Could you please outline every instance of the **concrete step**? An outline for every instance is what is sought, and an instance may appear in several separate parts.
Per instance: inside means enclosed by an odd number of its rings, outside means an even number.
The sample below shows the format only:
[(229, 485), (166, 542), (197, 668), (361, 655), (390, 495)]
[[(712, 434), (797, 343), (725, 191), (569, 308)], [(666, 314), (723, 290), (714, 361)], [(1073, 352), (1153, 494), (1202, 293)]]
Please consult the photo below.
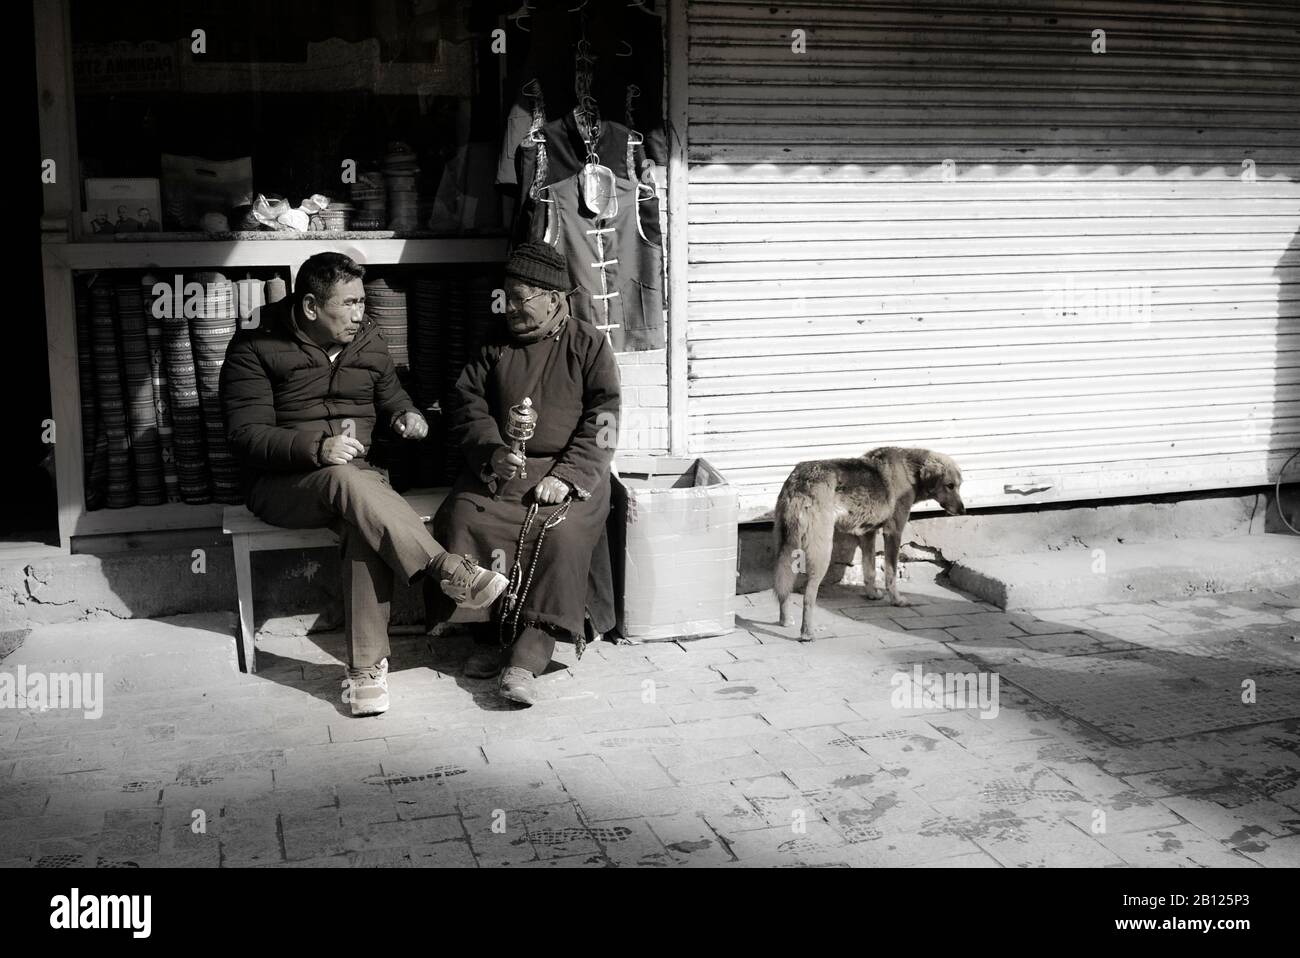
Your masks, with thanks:
[(1054, 608), (1108, 602), (1138, 601), (1283, 587), (1300, 581), (1300, 537), (1268, 534), (1204, 539), (1181, 539), (1154, 543), (1109, 545), (1104, 548), (1050, 551), (1010, 555), (968, 556), (954, 563), (948, 572), (952, 584), (1004, 609)]
[(120, 620), (106, 616), (86, 621), (37, 626), (25, 637), (25, 641), (4, 659), (1, 671), (10, 675), (66, 675), (71, 674), (96, 676), (111, 703), (136, 694), (174, 693), (184, 689), (206, 689), (241, 682), (234, 636), (238, 617), (233, 613), (198, 613), (159, 619)]
[[(44, 553), (37, 555), (0, 554), (0, 633), (47, 625), (84, 622), (105, 616), (134, 619), (166, 617), (189, 613), (220, 613), (237, 609), (237, 593), (233, 554), (228, 536), (194, 533), (182, 546), (95, 554)], [(324, 615), (330, 623), (343, 621), (338, 546), (261, 552), (252, 555), (255, 620), (259, 630), (268, 619), (285, 616)], [(418, 623), (424, 618), (420, 590), (399, 582), (395, 591), (391, 620), (394, 625)]]

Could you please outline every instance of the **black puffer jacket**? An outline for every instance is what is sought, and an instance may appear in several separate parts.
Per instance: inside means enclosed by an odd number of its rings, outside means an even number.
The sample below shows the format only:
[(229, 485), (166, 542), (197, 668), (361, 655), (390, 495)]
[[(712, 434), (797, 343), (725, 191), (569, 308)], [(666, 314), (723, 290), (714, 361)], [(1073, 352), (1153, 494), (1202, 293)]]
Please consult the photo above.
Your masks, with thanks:
[(318, 467), (317, 452), (323, 437), (343, 434), (345, 420), (353, 421), (352, 435), (370, 451), (377, 418), (389, 425), (398, 414), (417, 408), (398, 381), (396, 371), (377, 324), (368, 316), (359, 332), (332, 364), (326, 352), (297, 327), (288, 298), (262, 308), (258, 328), (239, 331), (228, 346), (220, 377), (220, 393), (230, 448), (242, 464), (245, 492), (261, 473), (311, 470)]

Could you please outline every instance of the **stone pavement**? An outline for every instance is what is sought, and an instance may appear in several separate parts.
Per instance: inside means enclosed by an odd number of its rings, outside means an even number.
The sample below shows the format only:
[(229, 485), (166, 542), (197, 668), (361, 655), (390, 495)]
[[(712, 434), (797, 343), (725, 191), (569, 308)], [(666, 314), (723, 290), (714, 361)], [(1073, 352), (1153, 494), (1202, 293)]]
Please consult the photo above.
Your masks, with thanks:
[[(3, 671), (104, 671), (103, 717), (62, 710), (0, 709), (0, 866), (29, 866), (763, 866), (767, 865), (1295, 867), (1300, 859), (1300, 709), (1269, 701), (1267, 677), (1300, 670), (1300, 585), (1279, 591), (1007, 615), (924, 576), (925, 564), (914, 563), (903, 591), (915, 604), (899, 609), (864, 600), (859, 589), (836, 587), (822, 593), (823, 638), (805, 645), (777, 626), (771, 592), (741, 596), (735, 632), (694, 642), (592, 646), (575, 668), (571, 646), (544, 681), (548, 700), (527, 711), (496, 700), (489, 683), (461, 677), (466, 638), (393, 637), (391, 711), (382, 717), (352, 720), (340, 698), (339, 635), (262, 636), (259, 675), (240, 675), (233, 670), (233, 616), (183, 616), (168, 620), (100, 621), (38, 629), (3, 664)], [(1161, 704), (1126, 712), (1124, 744), (1078, 719), (1083, 712), (1107, 722), (1106, 680), (1096, 699), (1047, 680), (1058, 673), (1096, 676), (1109, 663), (1176, 649), (1184, 662), (1231, 663), (1244, 647), (1261, 658), (1240, 664), (1242, 676), (1260, 675), (1258, 704), (1283, 717), (1249, 727), (1163, 736), (1183, 712), (1209, 722), (1227, 706), (1192, 707), (1223, 690), (1157, 672), (1124, 678), (1126, 700)], [(995, 702), (926, 697), (926, 674), (983, 676), (1005, 669)], [(1060, 706), (1026, 693), (1007, 678), (1018, 670), (1062, 700)], [(1227, 705), (1249, 711), (1234, 682)]]

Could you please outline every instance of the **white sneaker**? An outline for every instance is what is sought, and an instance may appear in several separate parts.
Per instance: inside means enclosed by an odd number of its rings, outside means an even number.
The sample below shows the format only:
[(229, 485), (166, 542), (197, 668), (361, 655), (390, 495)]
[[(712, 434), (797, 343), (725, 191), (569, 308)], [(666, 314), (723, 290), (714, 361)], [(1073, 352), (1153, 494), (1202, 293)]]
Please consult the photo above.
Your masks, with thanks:
[(389, 710), (390, 704), (387, 675), (388, 663), (385, 657), (374, 667), (357, 669), (347, 668), (342, 684), (342, 701), (350, 703), (352, 717), (381, 714)]
[(450, 575), (442, 579), (441, 588), (460, 607), (470, 609), (481, 609), (493, 603), (509, 585), (509, 580), (501, 574), (478, 566), (467, 557), (461, 557), (460, 561)]

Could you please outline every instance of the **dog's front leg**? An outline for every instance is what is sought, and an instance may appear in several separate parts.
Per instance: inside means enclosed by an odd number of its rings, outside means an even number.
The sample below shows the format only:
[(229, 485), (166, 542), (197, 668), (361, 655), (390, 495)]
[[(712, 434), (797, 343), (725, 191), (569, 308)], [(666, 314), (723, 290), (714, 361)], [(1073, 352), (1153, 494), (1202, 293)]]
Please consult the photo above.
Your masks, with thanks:
[(877, 587), (877, 577), (875, 557), (877, 540), (877, 531), (873, 529), (859, 535), (865, 595), (867, 599), (876, 600), (881, 599), (881, 593)]
[(887, 528), (884, 533), (884, 545), (885, 583), (888, 596), (892, 604), (896, 606), (906, 606), (911, 604), (908, 600), (897, 592), (897, 564), (902, 540), (901, 533)]

